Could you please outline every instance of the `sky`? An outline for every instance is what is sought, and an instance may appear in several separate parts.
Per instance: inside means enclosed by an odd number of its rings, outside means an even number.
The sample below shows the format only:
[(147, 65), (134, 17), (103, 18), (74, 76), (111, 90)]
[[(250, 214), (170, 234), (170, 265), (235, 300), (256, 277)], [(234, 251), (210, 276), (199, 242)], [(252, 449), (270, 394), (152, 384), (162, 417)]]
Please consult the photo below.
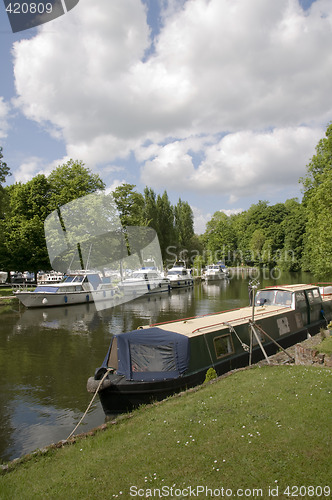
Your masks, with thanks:
[(82, 160), (87, 168), (101, 176), (109, 191), (124, 182), (135, 184), (140, 193), (148, 185), (159, 195), (166, 190), (173, 205), (180, 198), (189, 202), (194, 212), (196, 233), (204, 232), (206, 223), (216, 211), (222, 210), (227, 214), (238, 213), (263, 199), (273, 204), (303, 195), (299, 181), (332, 119), (331, 83), (332, 79), (332, 0), (90, 0), (81, 0), (66, 14), (36, 28), (13, 33), (2, 1), (0, 5), (0, 141), (4, 157), (12, 173), (6, 183), (26, 182), (39, 173), (47, 174), (70, 159)]

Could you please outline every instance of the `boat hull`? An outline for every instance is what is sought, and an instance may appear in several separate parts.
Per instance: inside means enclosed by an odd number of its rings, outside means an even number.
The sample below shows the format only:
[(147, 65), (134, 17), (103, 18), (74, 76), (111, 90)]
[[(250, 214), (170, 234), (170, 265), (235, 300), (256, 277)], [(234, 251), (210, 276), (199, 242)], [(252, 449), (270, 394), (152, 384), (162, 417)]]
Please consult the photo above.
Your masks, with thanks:
[(117, 296), (114, 290), (103, 290), (101, 291), (95, 291), (92, 293), (91, 291), (69, 292), (50, 293), (44, 292), (45, 293), (23, 292), (17, 292), (16, 296), (23, 305), (28, 308), (49, 307), (66, 306), (70, 305), (87, 303), (101, 301), (117, 300)]
[(143, 282), (125, 283), (125, 282), (119, 285), (120, 291), (127, 297), (133, 298), (141, 296), (146, 294), (150, 294), (161, 293), (170, 291), (170, 284), (168, 281), (162, 282), (164, 281), (152, 282), (147, 282), (141, 281)]
[(194, 281), (193, 278), (189, 277), (184, 278), (182, 277), (177, 278), (173, 277), (169, 277), (170, 282), (170, 286), (172, 289), (179, 288), (183, 288), (190, 287), (194, 285)]

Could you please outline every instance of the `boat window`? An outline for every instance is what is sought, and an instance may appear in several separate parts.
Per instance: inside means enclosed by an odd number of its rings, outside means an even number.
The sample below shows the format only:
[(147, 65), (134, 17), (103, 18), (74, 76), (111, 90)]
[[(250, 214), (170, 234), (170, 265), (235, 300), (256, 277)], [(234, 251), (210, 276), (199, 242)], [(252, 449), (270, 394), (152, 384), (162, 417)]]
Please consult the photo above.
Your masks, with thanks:
[(55, 293), (58, 291), (58, 287), (52, 286), (39, 286), (33, 291), (38, 293), (42, 292)]
[(74, 277), (72, 276), (68, 276), (64, 278), (63, 282), (65, 283), (69, 283), (73, 281)]
[(214, 346), (217, 358), (220, 358), (228, 355), (234, 353), (234, 348), (233, 343), (231, 337), (231, 335), (225, 335), (218, 337), (214, 338)]
[(135, 344), (130, 342), (131, 372), (146, 372), (175, 371), (177, 370), (175, 358), (174, 348), (173, 344), (155, 345)]
[(319, 302), (321, 299), (318, 289), (315, 289), (311, 290), (307, 290), (307, 294), (308, 298), (310, 304)]
[(277, 291), (275, 299), (275, 303), (276, 305), (287, 306), (291, 306), (292, 302), (292, 292), (284, 291), (279, 291), (281, 290)]
[(303, 291), (299, 291), (295, 293), (296, 305), (296, 307), (301, 307), (306, 306), (306, 300), (305, 295)]
[(255, 301), (255, 305), (259, 306), (263, 306), (264, 304), (269, 305), (273, 304), (274, 302), (275, 291), (273, 290), (263, 290), (257, 292)]

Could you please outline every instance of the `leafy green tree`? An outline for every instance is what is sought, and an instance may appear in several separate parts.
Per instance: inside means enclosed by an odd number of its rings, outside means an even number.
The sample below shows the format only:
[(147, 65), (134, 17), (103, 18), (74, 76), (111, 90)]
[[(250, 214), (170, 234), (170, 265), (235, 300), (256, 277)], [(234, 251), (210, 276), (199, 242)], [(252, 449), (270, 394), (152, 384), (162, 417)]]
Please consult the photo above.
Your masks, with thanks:
[(150, 187), (145, 187), (144, 192), (144, 200), (143, 217), (147, 223), (149, 227), (152, 227), (158, 234), (158, 215), (157, 210), (156, 193)]
[(144, 217), (144, 198), (142, 194), (138, 193), (135, 189), (135, 185), (126, 183), (119, 186), (112, 193), (120, 215), (121, 222), (124, 227), (133, 226), (144, 226), (148, 224)]
[(302, 264), (302, 258), (304, 241), (303, 241), (306, 229), (307, 215), (304, 206), (296, 199), (290, 199), (285, 201), (285, 206), (287, 213), (282, 222), (282, 229), (284, 233), (284, 245), (276, 257), (278, 267), (286, 271), (300, 271)]
[(207, 223), (206, 230), (204, 234), (204, 240), (206, 243), (206, 247), (210, 255), (209, 261), (214, 262), (221, 260), (232, 260), (232, 255), (236, 249), (236, 235), (232, 223), (233, 219), (225, 214), (224, 212), (218, 211), (214, 213), (214, 214), (211, 220)]
[(0, 247), (0, 266), (8, 270), (28, 270), (33, 271), (50, 268), (44, 230), (44, 221), (51, 212), (62, 205), (103, 188), (104, 184), (99, 177), (91, 172), (83, 166), (82, 162), (74, 162), (70, 160), (67, 164), (60, 166), (52, 172), (48, 178), (43, 175), (38, 175), (31, 180), (24, 184), (18, 183), (5, 188), (9, 202), (2, 223), (3, 243)]
[(0, 145), (0, 219), (3, 215), (4, 208), (5, 202), (5, 191), (2, 185), (5, 181), (7, 176), (11, 175), (10, 170), (6, 163), (2, 161), (3, 155), (2, 153), (3, 149)]
[(163, 261), (168, 261), (177, 249), (177, 243), (174, 225), (174, 209), (170, 202), (166, 191), (165, 190), (162, 196), (158, 195), (156, 204), (157, 208), (158, 222), (158, 235)]
[(325, 179), (326, 172), (332, 169), (332, 122), (327, 128), (325, 135), (327, 136), (321, 139), (316, 146), (316, 154), (312, 158), (307, 167), (307, 173), (305, 177), (300, 178), (300, 182), (302, 182), (304, 191), (303, 203), (306, 205), (311, 195), (314, 191)]
[(325, 279), (332, 276), (332, 227), (331, 223), (332, 217), (332, 169), (328, 169), (321, 177), (319, 186), (315, 188), (307, 202), (307, 216), (308, 216), (306, 228), (304, 258), (309, 264), (309, 268), (317, 277)]
[(317, 277), (323, 277), (332, 276), (331, 242), (332, 232), (331, 226), (332, 210), (332, 123), (327, 128), (326, 137), (320, 140), (316, 148), (316, 153), (311, 160), (307, 168), (307, 175), (301, 179), (304, 187), (304, 204), (306, 209), (307, 219), (304, 248), (303, 267), (310, 269)]
[(49, 198), (49, 205), (51, 211), (73, 200), (100, 190), (105, 190), (105, 185), (98, 174), (93, 174), (89, 169), (85, 167), (83, 162), (77, 160), (75, 161), (71, 159), (65, 164), (59, 166), (54, 170), (51, 173), (48, 178), (48, 181), (50, 185)]
[(188, 250), (191, 245), (191, 241), (194, 235), (194, 218), (192, 210), (189, 204), (179, 199), (178, 203), (174, 208), (174, 212), (175, 232), (178, 240), (179, 250), (186, 249)]

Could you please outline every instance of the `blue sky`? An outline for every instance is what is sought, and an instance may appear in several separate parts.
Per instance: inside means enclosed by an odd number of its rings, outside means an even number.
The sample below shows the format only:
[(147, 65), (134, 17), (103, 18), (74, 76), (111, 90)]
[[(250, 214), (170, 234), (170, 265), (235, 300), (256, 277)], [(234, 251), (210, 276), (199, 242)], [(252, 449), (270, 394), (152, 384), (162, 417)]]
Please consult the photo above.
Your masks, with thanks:
[(247, 208), (260, 200), (268, 200), (272, 204), (293, 197), (301, 197), (301, 187), (297, 180), (305, 173), (307, 165), (332, 116), (330, 83), (332, 79), (332, 2), (328, 0), (249, 0), (97, 0), (80, 0), (79, 4), (65, 15), (39, 27), (13, 34), (2, 1), (0, 5), (0, 143), (3, 147), (4, 158), (13, 173), (8, 182), (25, 182), (38, 173), (47, 173), (70, 158), (81, 160), (93, 171), (99, 173), (110, 191), (124, 181), (135, 184), (141, 192), (146, 184), (160, 194), (166, 189), (173, 203), (180, 197), (190, 203), (194, 212), (197, 232), (202, 232), (206, 221), (218, 210), (233, 213)]

